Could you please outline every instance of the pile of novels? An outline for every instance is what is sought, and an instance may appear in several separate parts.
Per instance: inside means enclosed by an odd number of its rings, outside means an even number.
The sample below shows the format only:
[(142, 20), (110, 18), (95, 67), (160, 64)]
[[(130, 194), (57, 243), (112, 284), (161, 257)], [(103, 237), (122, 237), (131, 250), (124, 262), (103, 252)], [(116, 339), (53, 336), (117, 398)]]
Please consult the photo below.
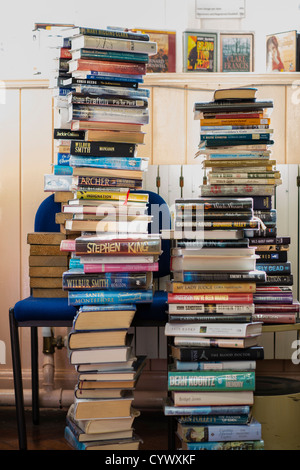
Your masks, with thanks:
[(60, 249), (61, 241), (67, 239), (65, 235), (58, 232), (54, 233), (46, 232), (27, 233), (27, 242), (30, 246), (29, 259), (29, 272), (31, 295), (34, 297), (46, 298), (57, 297), (67, 297), (67, 293), (62, 288), (62, 273), (68, 268), (70, 260), (70, 252), (66, 249), (63, 253)]
[(266, 272), (266, 280), (258, 283), (257, 291), (254, 296), (255, 312), (254, 319), (267, 323), (294, 323), (298, 315), (299, 306), (297, 301), (293, 299), (291, 265), (287, 256), (291, 237), (277, 237), (277, 212), (272, 207), (272, 199), (278, 186), (282, 183), (280, 172), (276, 170), (276, 162), (271, 156), (271, 149), (273, 145), (270, 112), (274, 106), (272, 100), (256, 100), (256, 88), (216, 89), (213, 102), (195, 104), (195, 117), (200, 118), (201, 129), (199, 154), (204, 157), (203, 165), (208, 171), (206, 184), (201, 186), (201, 195), (215, 194), (253, 198), (254, 216), (261, 221), (260, 231), (255, 231), (248, 227), (244, 234), (249, 240), (249, 246), (256, 247), (256, 252), (259, 256), (256, 269)]
[(173, 277), (168, 286), (168, 320), (164, 333), (169, 337), (172, 362), (169, 367), (168, 376), (169, 401), (165, 407), (165, 415), (177, 417), (177, 435), (181, 442), (180, 447), (185, 450), (208, 449), (263, 449), (260, 423), (256, 422), (251, 413), (254, 398), (256, 361), (264, 358), (264, 349), (258, 345), (263, 323), (251, 321), (254, 310), (253, 296), (256, 291), (256, 281), (265, 279), (265, 273), (256, 269), (255, 249), (248, 246), (248, 241), (244, 235), (244, 230), (239, 228), (241, 214), (243, 214), (243, 222), (259, 229), (259, 222), (253, 217), (253, 202), (251, 198), (202, 197), (192, 200), (181, 199), (175, 202), (175, 212), (174, 247), (171, 254), (171, 266)]
[[(141, 439), (133, 433), (132, 423), (138, 413), (132, 406), (136, 383), (145, 364), (146, 357), (135, 357), (130, 329), (138, 304), (153, 301), (153, 271), (158, 271), (158, 259), (161, 252), (161, 236), (149, 234), (148, 229), (152, 219), (148, 214), (149, 194), (142, 191), (143, 173), (147, 170), (148, 160), (137, 156), (137, 146), (144, 141), (143, 125), (149, 122), (148, 91), (140, 88), (149, 54), (156, 52), (156, 44), (149, 41), (149, 36), (130, 32), (74, 28), (70, 30), (72, 59), (68, 63), (70, 77), (63, 80), (64, 108), (59, 110), (62, 125), (55, 130), (55, 137), (68, 137), (68, 141), (60, 142), (59, 153), (64, 150), (64, 160), (68, 165), (58, 165), (61, 173), (65, 167), (71, 178), (69, 190), (73, 196), (63, 205), (59, 218), (64, 233), (76, 235), (74, 241), (66, 240), (61, 242), (60, 251), (71, 250), (70, 268), (63, 273), (62, 286), (68, 297), (68, 303), (78, 308), (68, 339), (69, 362), (77, 368), (78, 376), (74, 401), (68, 413), (65, 436), (72, 447), (78, 449), (91, 449), (138, 450)], [(53, 188), (60, 176), (54, 172), (54, 181)]]

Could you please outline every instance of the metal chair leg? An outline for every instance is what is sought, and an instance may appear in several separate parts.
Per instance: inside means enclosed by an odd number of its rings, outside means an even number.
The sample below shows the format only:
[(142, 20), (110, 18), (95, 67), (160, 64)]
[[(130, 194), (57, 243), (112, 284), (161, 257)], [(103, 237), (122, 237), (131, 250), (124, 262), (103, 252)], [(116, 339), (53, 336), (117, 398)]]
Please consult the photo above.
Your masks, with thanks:
[(32, 380), (32, 418), (33, 424), (39, 425), (39, 385), (38, 362), (38, 338), (37, 327), (31, 327), (31, 358)]
[(16, 410), (19, 442), (19, 450), (27, 450), (27, 439), (25, 418), (24, 403), (22, 376), (20, 353), (19, 337), (18, 332), (18, 325), (16, 320), (14, 316), (14, 310), (12, 307), (9, 311), (10, 334), (11, 336), (11, 345), (13, 368), (15, 399)]

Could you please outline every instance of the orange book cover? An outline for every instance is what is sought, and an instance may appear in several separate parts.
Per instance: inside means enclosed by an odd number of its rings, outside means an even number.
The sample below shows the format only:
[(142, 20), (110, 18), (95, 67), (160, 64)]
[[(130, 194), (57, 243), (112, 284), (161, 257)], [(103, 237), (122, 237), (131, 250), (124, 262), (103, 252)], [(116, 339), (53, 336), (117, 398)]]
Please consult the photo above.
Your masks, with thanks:
[(136, 28), (132, 31), (140, 31), (144, 34), (148, 34), (151, 42), (157, 42), (157, 54), (149, 57), (149, 62), (147, 66), (147, 73), (163, 73), (176, 72), (176, 31), (156, 30), (152, 30)]

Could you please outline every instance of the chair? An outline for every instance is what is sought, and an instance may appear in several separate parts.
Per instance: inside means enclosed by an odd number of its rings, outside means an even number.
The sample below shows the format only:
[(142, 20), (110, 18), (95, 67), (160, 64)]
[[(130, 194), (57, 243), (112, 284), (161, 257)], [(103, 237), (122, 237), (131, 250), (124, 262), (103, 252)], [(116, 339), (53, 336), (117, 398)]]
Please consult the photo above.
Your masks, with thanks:
[[(19, 445), (19, 450), (27, 450), (27, 444), (21, 363), (19, 337), (19, 327), (31, 327), (31, 361), (32, 407), (32, 419), (34, 424), (39, 424), (39, 386), (38, 363), (38, 327), (71, 327), (77, 308), (68, 305), (68, 298), (35, 298), (31, 296), (17, 302), (9, 311), (10, 332), (16, 409)], [(166, 320), (166, 308), (167, 294), (162, 291), (155, 291), (152, 304), (138, 304), (133, 326), (157, 326), (164, 325)], [(61, 211), (61, 204), (55, 202), (53, 193), (41, 203), (36, 213), (34, 227), (34, 232), (59, 232), (59, 225), (55, 223), (55, 214)], [(169, 240), (162, 240), (162, 255), (159, 261), (159, 270), (154, 277), (162, 277), (170, 274), (170, 249)], [(149, 194), (149, 211), (150, 215), (152, 205), (162, 205), (167, 208), (165, 201), (158, 194), (148, 191), (141, 191)], [(159, 217), (159, 228), (170, 228), (171, 220), (169, 210), (164, 217)]]

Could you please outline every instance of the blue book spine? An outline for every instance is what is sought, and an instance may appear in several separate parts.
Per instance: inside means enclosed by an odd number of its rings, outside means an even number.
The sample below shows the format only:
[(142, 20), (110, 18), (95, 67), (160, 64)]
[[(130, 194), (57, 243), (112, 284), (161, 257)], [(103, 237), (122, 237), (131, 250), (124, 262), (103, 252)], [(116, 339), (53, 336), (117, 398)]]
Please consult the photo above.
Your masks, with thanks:
[(53, 174), (56, 175), (72, 175), (73, 173), (73, 168), (67, 165), (54, 165), (53, 168)]
[(224, 415), (235, 415), (250, 414), (250, 405), (243, 405), (221, 406), (182, 406), (164, 405), (164, 414), (167, 416), (175, 416), (190, 415), (194, 416), (203, 415), (207, 416)]
[(145, 161), (140, 158), (116, 157), (80, 157), (71, 155), (69, 163), (70, 163), (70, 166), (77, 167), (85, 167), (87, 166), (92, 167), (112, 169), (135, 170), (142, 170)]
[(132, 304), (118, 304), (114, 305), (107, 305), (87, 306), (83, 306), (79, 308), (79, 311), (105, 311), (112, 311), (119, 310), (117, 311), (128, 310), (136, 310), (136, 306)]
[(151, 303), (153, 300), (153, 294), (152, 290), (140, 291), (136, 291), (132, 290), (127, 292), (121, 291), (92, 291), (94, 292), (84, 291), (68, 292), (68, 304), (74, 306), (92, 304), (112, 304), (117, 303), (121, 304), (128, 303)]
[(93, 71), (93, 74), (88, 74), (85, 79), (98, 80), (102, 80), (119, 81), (126, 83), (126, 82), (135, 83), (135, 82), (139, 83), (143, 83), (143, 79), (142, 77), (138, 75), (133, 78), (133, 77), (124, 76), (118, 75), (105, 75), (104, 76), (102, 72), (99, 72)]
[(71, 258), (69, 262), (69, 269), (73, 269), (82, 268), (83, 270), (84, 265), (81, 263), (79, 258)]
[(73, 91), (75, 92), (75, 89), (71, 87), (59, 87), (59, 88), (58, 92), (59, 96), (65, 96), (69, 94), (69, 93)]
[(268, 274), (291, 274), (291, 264), (290, 262), (286, 262), (284, 263), (279, 263), (261, 264), (257, 264), (256, 267), (259, 270), (265, 271)]
[(199, 443), (190, 442), (186, 443), (186, 450), (264, 450), (264, 441), (261, 440), (257, 441), (241, 441), (219, 442), (197, 442)]
[(64, 166), (69, 165), (69, 160), (71, 155), (66, 153), (58, 153), (57, 156), (57, 165), (61, 165)]
[(212, 425), (217, 424), (229, 424), (233, 425), (240, 424), (247, 424), (249, 420), (249, 414), (242, 414), (240, 415), (228, 415), (206, 416), (199, 415), (189, 416), (181, 416), (177, 418), (177, 422), (184, 424)]
[(121, 60), (119, 61), (127, 60), (131, 62), (135, 61), (138, 62), (146, 63), (150, 60), (148, 54), (140, 53), (129, 52), (109, 51), (93, 49), (87, 49), (83, 48), (81, 51), (81, 58), (100, 58), (98, 59), (104, 58), (112, 60)]

